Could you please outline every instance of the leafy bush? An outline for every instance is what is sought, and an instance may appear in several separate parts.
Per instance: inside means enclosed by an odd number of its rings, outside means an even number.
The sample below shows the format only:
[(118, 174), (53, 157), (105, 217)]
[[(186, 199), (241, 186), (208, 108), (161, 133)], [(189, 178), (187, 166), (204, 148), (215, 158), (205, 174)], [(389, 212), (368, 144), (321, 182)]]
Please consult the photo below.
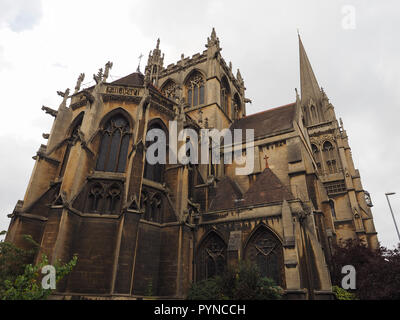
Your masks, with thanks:
[(355, 294), (349, 292), (342, 288), (337, 286), (333, 286), (332, 289), (333, 292), (338, 300), (358, 300)]
[(365, 245), (362, 241), (350, 239), (335, 246), (332, 258), (333, 266), (331, 272), (333, 285), (341, 286), (341, 281), (344, 276), (341, 272), (343, 266), (348, 265), (354, 266), (356, 273), (356, 289), (351, 291), (360, 300), (400, 300), (400, 243), (397, 249), (392, 250), (382, 247), (376, 250), (372, 250)]
[[(46, 299), (51, 293), (53, 289), (44, 289), (40, 281), (41, 271), (44, 266), (49, 264), (48, 259), (46, 255), (42, 255), (41, 260), (35, 265), (27, 263), (33, 260), (40, 247), (30, 236), (23, 237), (31, 244), (32, 248), (27, 250), (16, 247), (14, 244), (6, 241), (0, 241), (0, 300), (29, 300)], [(66, 275), (70, 273), (77, 262), (76, 254), (68, 263), (62, 263), (58, 259), (54, 265), (56, 272), (56, 284)]]
[(262, 277), (256, 265), (249, 262), (241, 262), (237, 268), (229, 268), (223, 275), (215, 277), (195, 283), (191, 287), (187, 298), (190, 300), (273, 300), (281, 299), (283, 292), (282, 288), (275, 285), (274, 281), (266, 277)]

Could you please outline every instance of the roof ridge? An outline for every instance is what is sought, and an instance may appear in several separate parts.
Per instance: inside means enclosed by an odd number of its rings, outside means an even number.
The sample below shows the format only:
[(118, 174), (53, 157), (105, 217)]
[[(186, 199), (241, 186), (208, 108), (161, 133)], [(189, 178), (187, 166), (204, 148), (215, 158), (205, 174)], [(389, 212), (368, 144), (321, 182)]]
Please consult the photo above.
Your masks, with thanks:
[(250, 114), (238, 120), (246, 119), (250, 117), (271, 111), (272, 111), (282, 108), (294, 105), (296, 104), (296, 102), (292, 102), (294, 103), (291, 103), (277, 107), (276, 107), (269, 109), (261, 111), (256, 113)]

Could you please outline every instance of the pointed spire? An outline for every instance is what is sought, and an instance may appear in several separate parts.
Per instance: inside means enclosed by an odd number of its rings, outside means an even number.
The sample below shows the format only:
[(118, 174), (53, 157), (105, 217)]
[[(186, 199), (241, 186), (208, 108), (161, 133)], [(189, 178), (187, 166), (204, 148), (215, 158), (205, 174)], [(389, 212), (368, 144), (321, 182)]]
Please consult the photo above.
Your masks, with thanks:
[(314, 101), (318, 101), (320, 97), (320, 89), (312, 68), (308, 58), (301, 39), (300, 34), (298, 34), (299, 44), (300, 73), (301, 97), (303, 103), (306, 103), (312, 97)]

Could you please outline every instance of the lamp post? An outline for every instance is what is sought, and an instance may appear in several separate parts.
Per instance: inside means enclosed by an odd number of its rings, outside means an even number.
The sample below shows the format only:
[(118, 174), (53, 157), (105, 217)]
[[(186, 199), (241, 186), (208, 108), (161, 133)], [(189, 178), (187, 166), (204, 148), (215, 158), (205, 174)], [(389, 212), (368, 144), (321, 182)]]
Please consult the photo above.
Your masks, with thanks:
[(396, 222), (393, 212), (389, 199), (388, 195), (393, 195), (396, 193), (394, 192), (387, 192), (389, 193), (385, 193), (387, 200), (392, 216), (394, 223), (397, 233), (399, 240), (400, 242), (400, 235)]

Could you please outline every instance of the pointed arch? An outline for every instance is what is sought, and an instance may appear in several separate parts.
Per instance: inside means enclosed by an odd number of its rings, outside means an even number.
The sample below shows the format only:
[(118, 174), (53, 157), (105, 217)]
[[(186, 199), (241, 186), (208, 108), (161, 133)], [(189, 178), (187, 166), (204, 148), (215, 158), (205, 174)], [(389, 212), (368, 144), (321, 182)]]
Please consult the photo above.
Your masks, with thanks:
[(127, 112), (121, 108), (118, 108), (108, 113), (101, 122), (101, 139), (96, 166), (96, 170), (110, 172), (125, 172), (129, 145), (131, 134), (132, 124), (132, 120)]
[(230, 105), (231, 93), (230, 86), (226, 76), (223, 76), (221, 80), (220, 99), (220, 104), (223, 111), (228, 115)]
[(238, 120), (240, 117), (242, 109), (240, 97), (239, 97), (238, 93), (235, 93), (234, 96), (233, 101), (233, 105), (231, 108), (231, 116), (232, 120)]
[(174, 99), (176, 97), (177, 93), (177, 85), (175, 81), (170, 78), (166, 80), (161, 87), (161, 90), (164, 95), (168, 98), (170, 99)]
[(106, 198), (106, 206), (105, 211), (110, 213), (110, 214), (119, 212), (120, 208), (122, 192), (120, 184), (114, 183), (110, 185), (107, 191)]
[(244, 253), (244, 258), (256, 264), (257, 265), (262, 276), (270, 278), (278, 285), (283, 286), (284, 282), (284, 274), (283, 251), (282, 242), (279, 236), (264, 224), (259, 224), (249, 236), (246, 242)]
[(77, 115), (72, 122), (68, 131), (68, 136), (66, 140), (66, 147), (64, 153), (63, 158), (59, 172), (59, 178), (63, 177), (65, 173), (66, 168), (69, 158), (72, 147), (73, 147), (78, 139), (79, 135), (79, 131), (83, 120), (84, 113), (83, 111)]
[(327, 174), (333, 174), (338, 172), (338, 163), (337, 163), (335, 147), (333, 143), (329, 141), (325, 141), (323, 144), (322, 151), (325, 163), (326, 163), (327, 170)]
[[(148, 163), (146, 156), (145, 161), (144, 171), (143, 178), (154, 181), (160, 183), (162, 183), (164, 179), (164, 173), (165, 163), (161, 163), (157, 162), (158, 163), (152, 164)], [(148, 122), (147, 131), (148, 132), (153, 129), (158, 129), (163, 131), (166, 139), (166, 143), (165, 150), (166, 154), (168, 154), (167, 145), (168, 147), (168, 130), (166, 126), (163, 121), (159, 118), (155, 118)], [(148, 147), (155, 142), (146, 141), (146, 147)], [(147, 132), (146, 135), (147, 137)]]
[(215, 230), (211, 230), (203, 236), (197, 248), (196, 255), (196, 281), (210, 278), (223, 273), (226, 267), (227, 259), (227, 247), (226, 243), (221, 235)]
[(201, 105), (205, 103), (205, 77), (199, 70), (195, 69), (189, 73), (185, 79), (184, 83), (187, 102), (190, 106), (194, 106)]
[(316, 162), (317, 168), (318, 173), (322, 173), (321, 157), (321, 153), (317, 145), (313, 143), (312, 142), (311, 147), (312, 151), (315, 162)]

